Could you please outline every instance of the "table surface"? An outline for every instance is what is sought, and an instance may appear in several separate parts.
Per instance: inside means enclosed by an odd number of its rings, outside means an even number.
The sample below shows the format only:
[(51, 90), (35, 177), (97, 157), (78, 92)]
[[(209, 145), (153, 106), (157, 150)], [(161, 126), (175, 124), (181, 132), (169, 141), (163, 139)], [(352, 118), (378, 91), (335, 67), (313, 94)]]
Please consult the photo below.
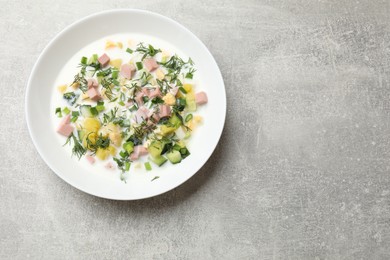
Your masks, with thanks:
[[(390, 58), (390, 2), (367, 0), (330, 0), (160, 1), (155, 0), (131, 1), (40, 1), (1, 1), (0, 16), (0, 63), (2, 79), (0, 83), (0, 107), (5, 108), (0, 126), (0, 147), (4, 150), (0, 158), (0, 258), (21, 259), (28, 257), (39, 259), (338, 259), (390, 259)], [(62, 181), (47, 167), (33, 146), (25, 123), (24, 98), (28, 76), (40, 52), (57, 33), (72, 22), (92, 13), (113, 8), (139, 8), (157, 12), (177, 20), (196, 34), (210, 50), (219, 64), (226, 86), (228, 108), (225, 129), (219, 145), (209, 161), (194, 177), (178, 188), (161, 196), (141, 201), (120, 202), (101, 199), (85, 194)]]

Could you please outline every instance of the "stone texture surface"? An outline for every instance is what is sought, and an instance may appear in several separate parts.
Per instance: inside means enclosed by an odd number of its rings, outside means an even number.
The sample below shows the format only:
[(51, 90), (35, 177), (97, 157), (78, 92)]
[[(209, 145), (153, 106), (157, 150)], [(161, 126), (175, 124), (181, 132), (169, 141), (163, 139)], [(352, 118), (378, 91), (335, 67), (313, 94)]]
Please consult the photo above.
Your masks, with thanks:
[[(0, 174), (0, 259), (184, 259), (390, 259), (390, 109), (390, 2), (386, 0), (320, 0), (178, 1), (100, 1), (0, 0), (0, 66), (1, 70), (0, 93), (1, 120), (0, 127), (1, 166)], [(219, 145), (209, 161), (195, 176), (183, 185), (164, 195), (143, 201), (121, 202), (99, 199), (80, 192), (56, 177), (40, 158), (29, 137), (24, 116), (24, 95), (29, 74), (36, 59), (48, 41), (67, 25), (88, 14), (111, 8), (137, 8), (151, 10), (173, 18), (193, 31), (209, 48), (219, 64), (225, 81), (229, 107), (224, 132)]]

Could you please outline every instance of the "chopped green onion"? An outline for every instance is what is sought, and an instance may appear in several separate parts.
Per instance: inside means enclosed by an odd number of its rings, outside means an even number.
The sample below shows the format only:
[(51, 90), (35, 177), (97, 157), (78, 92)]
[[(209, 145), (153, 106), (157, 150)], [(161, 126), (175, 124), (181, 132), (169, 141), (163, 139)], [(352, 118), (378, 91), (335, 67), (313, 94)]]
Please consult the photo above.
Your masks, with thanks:
[(99, 113), (96, 107), (91, 107), (90, 110), (91, 114), (94, 116), (98, 115)]
[(62, 111), (65, 115), (67, 115), (71, 112), (68, 107), (64, 107)]
[(131, 154), (133, 152), (134, 148), (134, 143), (130, 141), (123, 144), (123, 149), (125, 149), (128, 154)]
[(179, 89), (182, 93), (187, 94), (187, 91), (182, 87), (179, 88)]
[(80, 113), (77, 111), (72, 111), (72, 116), (75, 117), (79, 116)]
[(115, 86), (119, 86), (120, 83), (118, 83), (120, 82), (115, 79), (113, 79), (112, 82)]
[(121, 101), (117, 103), (120, 104), (118, 105), (125, 106), (124, 102), (122, 101)]
[(127, 52), (131, 54), (133, 53), (133, 50), (129, 48), (127, 48), (126, 51)]
[(76, 117), (72, 117), (71, 122), (73, 122), (73, 123), (77, 121), (78, 117), (79, 116), (74, 116)]
[(188, 114), (185, 118), (185, 122), (189, 122), (193, 117), (193, 115), (192, 114)]
[(123, 158), (128, 157), (128, 153), (125, 151), (120, 151), (119, 155)]
[(125, 171), (129, 171), (130, 167), (131, 163), (130, 165), (130, 162), (126, 161), (125, 164)]
[(105, 106), (103, 105), (97, 105), (96, 108), (97, 111), (100, 112), (104, 111), (105, 110)]
[(88, 60), (88, 58), (84, 56), (81, 58), (81, 64), (82, 64), (86, 65)]
[(133, 105), (128, 109), (132, 112), (137, 110), (137, 106), (136, 105)]
[(117, 79), (118, 77), (119, 71), (117, 70), (113, 70), (112, 73), (112, 77), (113, 79)]
[(55, 111), (55, 113), (57, 116), (57, 117), (61, 118), (62, 116), (61, 108), (59, 107), (57, 107)]
[(142, 62), (136, 62), (137, 69), (140, 70), (144, 67), (143, 66)]
[(145, 162), (144, 164), (145, 168), (147, 171), (151, 171), (152, 169), (151, 164), (149, 162)]
[(193, 74), (191, 73), (187, 73), (185, 77), (185, 78), (192, 79), (193, 79)]

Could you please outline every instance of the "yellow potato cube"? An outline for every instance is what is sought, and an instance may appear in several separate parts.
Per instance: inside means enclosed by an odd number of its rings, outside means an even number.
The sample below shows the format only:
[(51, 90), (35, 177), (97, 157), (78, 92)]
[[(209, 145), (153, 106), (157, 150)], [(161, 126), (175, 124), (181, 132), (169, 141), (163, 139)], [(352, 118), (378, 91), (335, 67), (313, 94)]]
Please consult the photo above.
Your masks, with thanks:
[(183, 87), (186, 91), (188, 93), (192, 93), (193, 92), (193, 88), (192, 84), (184, 84)]
[(109, 40), (107, 40), (105, 45), (105, 49), (107, 49), (117, 47), (117, 44)]
[(115, 59), (110, 61), (110, 65), (118, 69), (120, 69), (120, 68), (122, 64), (122, 59)]
[(197, 116), (193, 116), (195, 117), (193, 118), (195, 123), (200, 124), (198, 123), (202, 123), (203, 119), (202, 116), (196, 115)]
[(86, 118), (84, 121), (83, 127), (86, 131), (87, 132), (97, 132), (101, 126), (100, 121), (98, 119), (94, 118)]
[(157, 69), (155, 73), (156, 73), (156, 77), (160, 80), (164, 79), (165, 75), (161, 69)]
[(75, 89), (79, 88), (80, 84), (77, 82), (74, 83), (70, 86), (74, 89)]
[(67, 85), (61, 85), (57, 87), (58, 91), (62, 93), (64, 93), (66, 91), (67, 87)]
[(117, 46), (122, 49), (123, 47), (123, 43), (121, 42), (117, 42)]
[(163, 99), (164, 103), (168, 105), (172, 105), (171, 106), (175, 104), (176, 100), (174, 95), (173, 97), (173, 94), (169, 93), (167, 94), (163, 97)]

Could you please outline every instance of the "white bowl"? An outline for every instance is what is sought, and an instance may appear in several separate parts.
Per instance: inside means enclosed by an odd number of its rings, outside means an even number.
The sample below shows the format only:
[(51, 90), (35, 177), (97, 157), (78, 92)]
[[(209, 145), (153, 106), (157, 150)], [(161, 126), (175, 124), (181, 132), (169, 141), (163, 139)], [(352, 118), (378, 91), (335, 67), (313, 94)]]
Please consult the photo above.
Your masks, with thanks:
[[(91, 15), (71, 25), (57, 35), (48, 45), (40, 55), (29, 78), (26, 95), (26, 115), (29, 131), (34, 144), (40, 155), (50, 168), (61, 178), (71, 185), (87, 193), (100, 197), (119, 200), (131, 200), (147, 198), (161, 194), (174, 188), (186, 181), (198, 171), (206, 162), (214, 150), (220, 138), (224, 126), (226, 111), (226, 97), (224, 83), (219, 69), (213, 57), (205, 46), (196, 36), (183, 26), (173, 20), (158, 14), (146, 11), (127, 9), (129, 10), (112, 10)], [(130, 33), (146, 35), (167, 42), (195, 61), (196, 73), (201, 83), (199, 89), (206, 91), (209, 99), (208, 104), (202, 107), (199, 112), (204, 117), (204, 123), (194, 132), (189, 145), (191, 155), (179, 164), (173, 165), (167, 163), (161, 168), (154, 166), (151, 172), (130, 173), (127, 183), (122, 182), (115, 174), (100, 173), (93, 167), (71, 156), (70, 151), (62, 146), (65, 139), (60, 140), (53, 126), (54, 114), (51, 102), (53, 95), (58, 95), (55, 84), (57, 78), (62, 69), (75, 54), (90, 43), (108, 36), (120, 33)], [(153, 176), (161, 177), (151, 182)]]

